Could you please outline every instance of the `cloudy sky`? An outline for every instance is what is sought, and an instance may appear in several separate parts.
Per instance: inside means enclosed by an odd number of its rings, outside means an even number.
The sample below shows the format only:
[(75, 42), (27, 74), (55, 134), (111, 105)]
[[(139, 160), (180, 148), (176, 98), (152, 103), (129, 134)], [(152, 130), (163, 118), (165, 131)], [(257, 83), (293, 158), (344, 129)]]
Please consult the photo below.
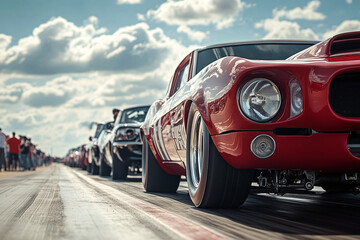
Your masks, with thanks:
[(64, 156), (68, 148), (86, 143), (91, 133), (88, 126), (91, 121), (104, 122), (112, 119), (111, 111), (113, 107), (121, 108), (142, 104), (149, 104), (156, 99), (161, 98), (174, 69), (181, 59), (193, 49), (199, 46), (225, 42), (266, 39), (298, 39), (323, 40), (339, 32), (360, 30), (360, 0), (315, 0), (311, 1), (287, 0), (154, 0), (1, 0), (0, 5), (0, 127), (7, 133), (14, 131), (31, 137), (44, 151), (60, 156)]

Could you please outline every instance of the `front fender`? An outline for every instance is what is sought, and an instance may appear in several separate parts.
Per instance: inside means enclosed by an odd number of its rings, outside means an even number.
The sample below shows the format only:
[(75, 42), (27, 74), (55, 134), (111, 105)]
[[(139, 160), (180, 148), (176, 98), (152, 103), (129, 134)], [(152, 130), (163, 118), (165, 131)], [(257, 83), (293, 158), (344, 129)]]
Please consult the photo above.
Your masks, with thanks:
[[(237, 107), (230, 109), (226, 109), (227, 104), (233, 106), (236, 101), (236, 93), (239, 83), (243, 75), (247, 73), (249, 69), (246, 65), (249, 61), (242, 58), (236, 57), (224, 57), (210, 64), (201, 71), (189, 81), (188, 91), (191, 93), (189, 101), (196, 105), (211, 135), (219, 134), (224, 131), (219, 124), (215, 124), (219, 121), (218, 116), (222, 115), (224, 110), (229, 111), (238, 111)], [(231, 119), (222, 119), (220, 121), (228, 121)], [(185, 109), (190, 109), (187, 104)], [(187, 128), (187, 123), (185, 125)]]

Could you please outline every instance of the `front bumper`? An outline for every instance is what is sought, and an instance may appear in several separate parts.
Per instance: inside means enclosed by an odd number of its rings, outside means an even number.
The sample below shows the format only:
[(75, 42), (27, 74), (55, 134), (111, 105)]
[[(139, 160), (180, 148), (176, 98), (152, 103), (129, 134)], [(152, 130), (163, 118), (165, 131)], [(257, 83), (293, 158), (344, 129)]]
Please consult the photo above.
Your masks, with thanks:
[[(335, 172), (353, 172), (360, 171), (360, 158), (354, 156), (349, 150), (347, 144), (349, 133), (314, 133), (308, 136), (302, 136), (276, 135), (270, 131), (260, 131), (242, 132), (234, 132), (212, 136), (213, 142), (224, 159), (233, 167), (241, 169), (282, 169), (305, 170), (313, 170)], [(251, 151), (250, 146), (253, 139), (260, 134), (268, 134), (276, 141), (276, 149), (273, 155), (268, 158), (261, 159), (254, 156)]]
[(120, 160), (128, 165), (133, 165), (133, 163), (141, 163), (142, 157), (142, 143), (140, 142), (135, 141), (131, 142), (132, 141), (124, 142), (126, 141), (122, 142), (114, 142), (113, 145), (113, 150), (114, 152)]

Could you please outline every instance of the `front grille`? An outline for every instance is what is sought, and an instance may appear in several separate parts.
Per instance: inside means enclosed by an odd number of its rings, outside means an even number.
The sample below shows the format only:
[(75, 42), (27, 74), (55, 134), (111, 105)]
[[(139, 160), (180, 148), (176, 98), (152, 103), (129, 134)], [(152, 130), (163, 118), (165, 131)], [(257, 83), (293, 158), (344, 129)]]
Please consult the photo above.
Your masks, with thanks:
[(351, 117), (355, 118), (360, 117), (360, 72), (356, 72), (354, 73), (348, 73), (339, 75), (334, 78), (330, 85), (329, 96), (329, 102), (331, 107), (336, 114), (346, 117)]

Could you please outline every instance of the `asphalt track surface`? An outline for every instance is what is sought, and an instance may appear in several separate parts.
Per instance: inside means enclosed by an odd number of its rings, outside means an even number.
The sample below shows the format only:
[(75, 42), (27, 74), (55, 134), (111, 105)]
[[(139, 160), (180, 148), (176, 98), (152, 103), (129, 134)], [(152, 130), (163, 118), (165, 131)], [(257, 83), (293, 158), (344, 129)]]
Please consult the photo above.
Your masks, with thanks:
[(307, 194), (289, 194), (282, 196), (264, 193), (253, 190), (245, 204), (240, 209), (196, 209), (191, 202), (188, 195), (186, 181), (182, 181), (177, 194), (150, 194), (143, 191), (140, 175), (131, 176), (125, 181), (114, 181), (109, 177), (90, 176), (87, 172), (57, 164), (51, 166), (41, 171), (0, 179), (0, 239), (360, 239), (360, 204), (359, 197), (350, 194), (338, 195), (330, 195), (319, 189)]

